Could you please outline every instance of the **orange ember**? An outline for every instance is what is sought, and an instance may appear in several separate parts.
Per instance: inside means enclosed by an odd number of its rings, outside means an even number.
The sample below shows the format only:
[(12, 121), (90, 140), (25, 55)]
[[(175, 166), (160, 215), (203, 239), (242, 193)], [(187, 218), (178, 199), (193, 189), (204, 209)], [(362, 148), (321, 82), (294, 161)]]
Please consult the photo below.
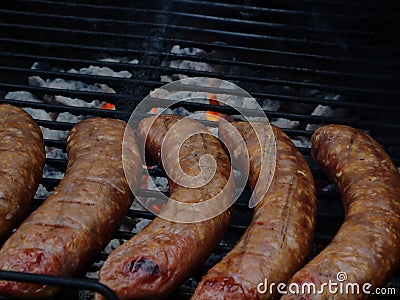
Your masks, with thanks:
[(157, 114), (158, 112), (158, 108), (155, 107), (151, 109), (151, 114)]
[[(206, 112), (205, 116), (207, 120), (216, 122), (220, 119), (217, 117), (220, 117), (224, 118), (224, 115), (220, 113), (212, 111), (206, 111)], [(208, 93), (207, 97), (209, 101), (209, 104), (219, 106), (220, 104), (220, 103), (217, 99), (217, 98), (216, 94), (212, 93)]]
[(115, 105), (106, 102), (102, 107), (101, 105), (101, 109), (110, 110), (115, 110)]
[(158, 213), (165, 207), (166, 203), (162, 203), (161, 207), (161, 209), (158, 205), (154, 204), (151, 206), (154, 211), (154, 212)]

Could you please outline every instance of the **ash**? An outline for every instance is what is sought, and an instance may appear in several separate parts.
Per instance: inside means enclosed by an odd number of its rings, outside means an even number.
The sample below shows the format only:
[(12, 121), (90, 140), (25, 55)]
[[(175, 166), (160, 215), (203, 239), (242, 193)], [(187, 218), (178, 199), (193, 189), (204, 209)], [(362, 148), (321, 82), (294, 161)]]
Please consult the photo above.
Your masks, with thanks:
[[(5, 99), (10, 99), (30, 102), (54, 104), (79, 107), (88, 107), (99, 108), (106, 103), (97, 99), (89, 102), (79, 99), (66, 97), (59, 95), (45, 95), (40, 98), (29, 92), (25, 91), (10, 92), (5, 95)], [(33, 76), (28, 79), (29, 85), (56, 89), (110, 93), (115, 93), (115, 90), (105, 84), (87, 84), (81, 81), (67, 80), (59, 78), (51, 79), (47, 79), (37, 76)], [(64, 122), (74, 124), (86, 118), (86, 116), (79, 116), (73, 115), (68, 112), (63, 112), (59, 113), (26, 107), (22, 108), (31, 115), (36, 120)], [(90, 66), (79, 70), (73, 69), (65, 70), (58, 68), (51, 68), (52, 71), (64, 72), (75, 74), (105, 76), (109, 76), (123, 78), (129, 78), (133, 75), (127, 71), (116, 72), (107, 67)], [(65, 142), (69, 131), (55, 130), (40, 126), (44, 139)], [(47, 164), (44, 167), (43, 178), (62, 179), (65, 173)], [(68, 155), (60, 149), (52, 147), (46, 147), (46, 158), (52, 158), (66, 160)], [(48, 190), (41, 184), (36, 193), (35, 198), (46, 198), (53, 192)], [(48, 69), (48, 66), (44, 66), (39, 63), (34, 63), (31, 68), (34, 69)]]
[[(308, 113), (312, 116), (322, 116), (329, 117), (333, 116), (340, 117), (346, 116), (349, 112), (345, 109), (321, 105), (287, 102), (270, 99), (265, 99), (258, 102), (264, 111), (282, 111), (300, 114)], [(177, 70), (176, 74), (168, 75), (163, 75), (159, 78), (166, 83), (181, 79), (187, 78), (187, 76), (179, 72), (179, 70), (192, 70), (210, 72), (229, 73), (245, 75), (253, 71), (244, 68), (234, 67), (227, 69), (223, 67), (202, 62), (198, 62), (186, 60), (169, 60), (163, 62), (162, 66), (167, 66)], [(257, 86), (257, 92), (288, 95), (336, 101), (341, 99), (341, 95), (326, 92), (315, 89), (303, 89), (297, 90), (289, 86), (269, 86), (261, 87)], [(194, 101), (200, 103), (209, 103), (209, 94), (202, 92), (194, 92), (180, 91), (171, 93), (164, 91), (160, 91), (154, 97), (178, 100)], [(324, 124), (310, 124), (298, 121), (281, 118), (270, 118), (270, 123), (283, 129), (301, 129), (309, 131), (313, 131)], [(170, 53), (175, 54), (187, 55), (201, 57), (227, 57), (231, 56), (235, 59), (230, 53), (219, 53), (215, 51), (208, 53), (202, 49), (194, 48), (181, 48), (180, 45), (176, 45), (171, 48)], [(254, 103), (245, 98), (231, 95), (218, 94), (218, 100), (234, 107), (249, 109), (254, 109)], [(310, 139), (305, 137), (292, 135), (291, 138), (294, 144), (298, 147), (311, 148), (311, 143)], [(173, 110), (167, 110), (166, 113), (174, 113), (186, 116), (192, 115), (183, 108), (177, 108)], [(205, 86), (210, 86), (207, 78), (199, 80), (197, 84)], [(204, 113), (196, 112), (196, 118), (205, 119)], [(229, 85), (221, 84), (220, 88), (228, 89), (233, 88)], [(239, 120), (244, 119), (240, 116), (233, 116), (234, 119)], [(213, 129), (213, 133), (216, 133), (217, 129)]]

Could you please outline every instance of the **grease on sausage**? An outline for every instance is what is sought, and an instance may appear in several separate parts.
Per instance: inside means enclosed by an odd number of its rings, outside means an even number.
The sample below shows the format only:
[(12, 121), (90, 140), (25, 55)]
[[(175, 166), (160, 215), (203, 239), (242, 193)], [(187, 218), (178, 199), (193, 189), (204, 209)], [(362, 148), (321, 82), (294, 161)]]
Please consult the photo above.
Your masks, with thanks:
[[(266, 279), (271, 283), (287, 282), (291, 275), (303, 265), (311, 249), (315, 224), (316, 206), (315, 186), (311, 172), (304, 158), (283, 131), (273, 126), (272, 128), (276, 143), (276, 166), (274, 176), (269, 190), (263, 194), (254, 191), (256, 195), (263, 198), (255, 208), (251, 223), (233, 250), (208, 272), (199, 284), (191, 300), (208, 299), (273, 299), (278, 297), (276, 287), (271, 294), (268, 289), (265, 294), (257, 293), (257, 286)], [(255, 122), (251, 124), (246, 122), (239, 122), (234, 125), (246, 142), (250, 164), (249, 184), (254, 189), (260, 177), (261, 163), (269, 164), (268, 160), (275, 159), (270, 153), (262, 153), (259, 140), (252, 126), (261, 128), (256, 132), (262, 132), (262, 128), (270, 124)], [(235, 151), (236, 141), (231, 128), (223, 126), (220, 122), (219, 135)], [(239, 148), (234, 158), (238, 161), (238, 165), (242, 165), (243, 154)], [(274, 137), (263, 136), (259, 138), (269, 139)]]
[[(170, 293), (201, 265), (220, 241), (228, 225), (230, 217), (230, 209), (211, 219), (202, 222), (192, 223), (184, 223), (169, 221), (158, 216), (145, 228), (135, 236), (111, 253), (101, 270), (99, 276), (99, 281), (107, 285), (117, 294), (120, 299), (161, 299)], [(178, 121), (183, 122), (175, 126), (175, 133), (170, 136), (169, 145), (182, 145), (179, 151), (179, 163), (185, 173), (194, 176), (200, 172), (199, 159), (205, 154), (211, 155), (216, 161), (218, 166), (215, 174), (209, 183), (202, 187), (192, 188), (182, 186), (170, 181), (171, 198), (186, 203), (197, 203), (209, 199), (217, 194), (226, 186), (229, 186), (224, 196), (227, 200), (234, 198), (234, 182), (229, 181), (231, 170), (230, 160), (217, 138), (209, 134), (196, 134), (183, 143), (182, 138), (185, 132), (195, 131), (199, 128), (206, 131), (206, 127), (196, 121), (173, 115), (162, 115), (142, 120), (139, 126), (139, 134), (143, 140), (145, 137), (146, 154), (160, 165), (164, 166), (161, 160), (161, 148), (167, 133)], [(176, 150), (166, 149), (168, 155)]]
[(1, 104), (0, 107), (0, 210), (0, 242), (2, 242), (7, 238), (11, 231), (24, 216), (27, 212), (32, 198), (40, 182), (45, 161), (45, 153), (43, 139), (41, 131), (39, 127), (29, 114), (17, 107), (6, 104)]
[[(314, 284), (318, 290), (330, 281), (335, 284), (339, 284), (337, 277), (338, 272), (345, 272), (348, 279), (341, 283), (358, 283), (361, 288), (364, 283), (372, 284), (370, 291), (377, 287), (382, 287), (394, 272), (399, 262), (400, 244), (400, 175), (390, 157), (374, 139), (360, 130), (342, 125), (327, 125), (318, 129), (312, 137), (312, 156), (319, 166), (337, 186), (341, 194), (346, 214), (344, 222), (330, 244), (317, 256), (291, 278), (289, 284), (300, 286), (305, 283)], [(363, 293), (333, 294), (325, 287), (323, 294), (296, 294), (286, 295), (281, 299), (367, 299), (368, 295)]]
[[(126, 171), (137, 176), (131, 176), (132, 180), (138, 180), (142, 169), (139, 151), (137, 147), (133, 131), (127, 127), (126, 134), (125, 129), (127, 124), (123, 121), (110, 119), (93, 118), (79, 122), (70, 132), (67, 140), (68, 166), (66, 173), (59, 185), (51, 196), (25, 220), (13, 235), (9, 238), (0, 251), (0, 269), (7, 270), (59, 276), (75, 276), (90, 263), (111, 238), (130, 207), (133, 197), (125, 177), (122, 162), (122, 140), (125, 133), (127, 146), (131, 151), (126, 154), (130, 163), (126, 165)], [(42, 298), (52, 296), (58, 291), (57, 287), (35, 284), (6, 281), (0, 281), (0, 293), (15, 297), (36, 298)]]

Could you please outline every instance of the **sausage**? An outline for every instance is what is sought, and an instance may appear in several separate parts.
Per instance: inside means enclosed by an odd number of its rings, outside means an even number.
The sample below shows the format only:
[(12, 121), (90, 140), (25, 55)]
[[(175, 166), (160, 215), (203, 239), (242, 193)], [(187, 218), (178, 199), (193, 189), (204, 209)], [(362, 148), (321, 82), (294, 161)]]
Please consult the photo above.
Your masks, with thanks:
[(40, 182), (45, 161), (45, 154), (43, 138), (39, 127), (29, 114), (17, 107), (7, 104), (0, 104), (0, 111), (0, 200), (0, 243), (4, 242), (18, 222), (25, 216), (29, 208), (31, 201)]
[[(112, 252), (100, 270), (99, 281), (112, 289), (120, 299), (161, 299), (173, 291), (199, 267), (221, 240), (230, 220), (231, 209), (227, 209), (222, 213), (210, 219), (200, 222), (184, 223), (157, 217), (145, 228), (131, 239)], [(215, 174), (207, 184), (200, 187), (186, 187), (178, 184), (169, 177), (170, 193), (170, 198), (185, 203), (198, 203), (213, 197), (226, 187), (225, 192), (220, 200), (234, 200), (235, 190), (234, 181), (230, 181), (231, 167), (229, 158), (218, 139), (207, 132), (207, 128), (197, 121), (173, 115), (162, 115), (143, 119), (139, 125), (139, 135), (145, 142), (146, 156), (149, 156), (161, 166), (167, 174), (175, 171), (176, 166), (169, 166), (167, 161), (173, 160), (172, 156), (177, 152), (180, 166), (185, 173), (191, 176), (199, 174), (199, 163), (203, 155), (211, 155), (217, 163)], [(186, 132), (195, 132), (199, 129), (203, 132), (185, 140)], [(165, 161), (162, 157), (161, 148), (164, 142), (167, 156)], [(182, 211), (178, 211), (176, 215), (181, 215)], [(169, 130), (174, 133), (168, 135)], [(96, 299), (101, 299), (98, 294)]]
[[(281, 299), (365, 299), (369, 296), (362, 292), (362, 286), (367, 283), (373, 286), (367, 289), (372, 292), (374, 288), (383, 286), (394, 272), (399, 262), (400, 244), (400, 175), (390, 157), (374, 139), (360, 130), (341, 125), (327, 125), (318, 129), (312, 137), (312, 156), (318, 165), (337, 186), (341, 194), (345, 211), (345, 218), (344, 222), (330, 244), (318, 255), (294, 275), (289, 284), (300, 286), (305, 283), (314, 284), (319, 292), (322, 288), (324, 293), (314, 295), (312, 291), (306, 294), (294, 294), (286, 295)], [(338, 285), (350, 283), (359, 284), (360, 294), (329, 293), (328, 288), (321, 286), (330, 282)]]
[[(8, 239), (0, 251), (0, 269), (5, 270), (60, 276), (75, 276), (87, 266), (108, 242), (117, 229), (134, 199), (124, 174), (122, 159), (122, 141), (125, 133), (124, 143), (127, 149), (124, 154), (128, 162), (124, 165), (126, 173), (135, 174), (130, 176), (132, 186), (138, 181), (142, 168), (140, 155), (133, 132), (124, 121), (110, 119), (92, 118), (80, 122), (71, 129), (67, 139), (68, 165), (65, 175), (52, 195), (24, 221), (14, 234)], [(50, 297), (58, 291), (57, 287), (35, 284), (6, 281), (0, 281), (0, 293), (16, 297), (32, 299)]]
[[(202, 278), (191, 300), (208, 299), (277, 299), (277, 290), (266, 291), (265, 280), (269, 283), (287, 282), (292, 274), (302, 266), (311, 250), (316, 216), (316, 198), (314, 181), (309, 168), (304, 158), (284, 132), (276, 127), (272, 126), (272, 130), (275, 137), (276, 149), (276, 167), (272, 182), (267, 192), (263, 194), (257, 193), (256, 181), (261, 178), (260, 167), (263, 159), (269, 165), (268, 161), (275, 158), (268, 153), (262, 155), (260, 142), (251, 124), (260, 131), (263, 127), (270, 126), (263, 122), (238, 122), (233, 124), (245, 141), (249, 152), (250, 169), (249, 184), (261, 201), (256, 205), (251, 223), (235, 247)], [(229, 145), (234, 145), (236, 141), (232, 136), (231, 128), (223, 126), (220, 122), (219, 137)], [(243, 159), (239, 154), (233, 158), (237, 161)], [(256, 290), (260, 285), (260, 293)]]

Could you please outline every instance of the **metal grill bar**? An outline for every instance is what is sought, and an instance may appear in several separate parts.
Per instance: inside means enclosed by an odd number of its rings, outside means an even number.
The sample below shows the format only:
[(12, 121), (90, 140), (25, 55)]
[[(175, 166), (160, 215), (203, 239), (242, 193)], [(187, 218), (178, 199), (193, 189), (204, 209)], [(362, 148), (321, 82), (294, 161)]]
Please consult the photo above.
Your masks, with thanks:
[[(371, 94), (389, 96), (400, 97), (400, 91), (394, 90), (385, 90), (373, 88), (344, 86), (340, 85), (336, 85), (313, 83), (300, 82), (288, 80), (280, 80), (264, 78), (257, 78), (248, 76), (232, 75), (225, 75), (220, 73), (189, 70), (185, 70), (185, 71), (169, 67), (142, 66), (142, 70), (155, 71), (161, 72), (166, 75), (170, 75), (178, 73), (184, 73), (189, 76), (196, 77), (210, 77), (227, 80), (236, 81), (246, 81), (260, 84), (281, 85), (285, 85), (300, 88), (312, 88), (339, 93), (341, 92), (346, 93), (356, 93)], [(71, 45), (65, 45), (58, 43), (44, 43), (47, 46), (51, 48), (52, 46), (63, 47), (61, 46), (76, 48), (85, 48), (100, 51), (104, 50), (105, 51), (110, 50), (110, 48), (88, 47), (79, 46), (70, 44)], [(24, 41), (21, 43), (31, 43), (39, 45), (43, 43), (30, 41)], [(6, 39), (0, 39), (1, 41)], [(4, 83), (2, 87), (5, 87)]]
[[(272, 13), (286, 16), (288, 15), (295, 16), (299, 15), (309, 17), (322, 16), (326, 18), (339, 18), (342, 22), (346, 20), (350, 20), (354, 21), (354, 19), (361, 21), (368, 20), (368, 16), (357, 14), (357, 10), (353, 11), (352, 15), (327, 13), (316, 13), (312, 11), (306, 11), (282, 9), (276, 9), (265, 7), (252, 7), (241, 5), (237, 5), (230, 3), (213, 3), (201, 1), (173, 1), (173, 3), (181, 6), (186, 3), (192, 6), (200, 7), (205, 6), (208, 8), (212, 6), (217, 8), (222, 6), (225, 10), (233, 7), (236, 10), (240, 9), (261, 11), (265, 13)], [(212, 16), (208, 15), (189, 14), (184, 12), (168, 11), (164, 11), (153, 9), (146, 9), (99, 5), (80, 3), (79, 7), (93, 10), (98, 9), (110, 11), (109, 10), (115, 11), (115, 13), (126, 12), (135, 12), (140, 13), (147, 12), (177, 16), (187, 15), (195, 17), (200, 17), (209, 19)], [(51, 1), (31, 1), (29, 2), (32, 6), (32, 3), (45, 4), (51, 8), (59, 7), (61, 4), (65, 7), (70, 7), (77, 8), (78, 4), (72, 3), (57, 3), (57, 7)], [(387, 18), (381, 17), (382, 18), (375, 17), (374, 20), (380, 22), (395, 21), (386, 17)], [(355, 6), (359, 9), (359, 3), (350, 6)], [(213, 11), (208, 10), (208, 13), (213, 13)], [(353, 32), (359, 34), (364, 32)], [(229, 15), (224, 18), (229, 19)], [(318, 28), (314, 28), (312, 29), (318, 30)], [(368, 31), (364, 33), (368, 35)], [(247, 20), (240, 20), (245, 22)]]
[(60, 277), (45, 275), (31, 274), (18, 272), (6, 271), (0, 270), (0, 279), (26, 282), (53, 285), (64, 287), (73, 288), (79, 288), (87, 290), (94, 291), (100, 293), (104, 296), (109, 300), (118, 300), (118, 298), (111, 289), (95, 280), (88, 279), (82, 278), (76, 279), (74, 278)]
[[(251, 68), (258, 68), (263, 70), (284, 71), (290, 71), (306, 75), (316, 75), (321, 76), (321, 79), (327, 80), (326, 77), (331, 78), (329, 77), (344, 79), (342, 80), (355, 79), (371, 80), (378, 81), (383, 81), (396, 82), (400, 80), (400, 77), (393, 76), (386, 74), (372, 74), (358, 73), (342, 72), (330, 71), (300, 67), (292, 67), (280, 65), (264, 64), (230, 60), (203, 57), (199, 57), (191, 55), (183, 55), (161, 52), (159, 54), (168, 58), (168, 60), (186, 60), (196, 62), (203, 62), (217, 65), (236, 66)], [(3, 71), (23, 72), (27, 73), (40, 72), (44, 73), (44, 71), (30, 70), (15, 68), (7, 68), (3, 67)], [(146, 51), (140, 54), (153, 54), (155, 53)], [(139, 67), (131, 64), (129, 67), (135, 69)], [(57, 72), (46, 72), (50, 75)], [(10, 25), (6, 25), (11, 27), (15, 28), (17, 26)], [(109, 81), (116, 81), (115, 77)], [(129, 80), (127, 79), (121, 78), (121, 80)], [(143, 68), (143, 65), (139, 66)], [(91, 75), (95, 78), (96, 76)], [(0, 26), (2, 26), (1, 22)]]
[[(325, 13), (301, 10), (279, 9), (267, 7), (254, 7), (229, 3), (224, 3), (200, 1), (174, 0), (172, 1), (176, 4), (189, 4), (192, 6), (206, 6), (208, 9), (210, 6), (217, 7), (222, 7), (225, 9), (234, 9), (235, 11), (243, 9), (266, 12), (282, 13), (286, 16), (289, 15), (312, 16), (319, 16), (344, 19), (349, 19), (353, 20), (354, 18), (364, 20), (368, 18), (366, 16), (355, 14), (353, 17), (347, 14), (339, 14)], [(148, 12), (166, 14), (170, 14), (172, 13), (179, 14), (179, 12), (170, 12), (159, 10), (128, 7), (108, 6), (93, 4), (81, 3), (59, 2), (56, 4), (50, 1), (38, 0), (28, 0), (30, 4), (34, 3), (43, 4), (54, 7), (64, 6), (76, 8), (81, 8), (83, 7), (93, 9), (97, 9), (116, 10), (118, 12), (130, 11), (137, 12)], [(359, 2), (343, 2), (342, 4), (359, 7)], [(388, 21), (388, 18), (377, 18), (376, 21)], [(374, 4), (372, 1), (366, 5)], [(21, 2), (27, 2), (26, 0), (22, 0)], [(322, 2), (316, 2), (319, 4)]]
[[(373, 34), (369, 31), (368, 31), (337, 29), (323, 28), (318, 27), (302, 26), (291, 24), (287, 24), (266, 22), (237, 19), (226, 17), (222, 18), (222, 17), (207, 15), (170, 11), (164, 11), (144, 9), (129, 9), (130, 11), (134, 11), (138, 13), (153, 13), (164, 14), (173, 17), (186, 17), (191, 18), (195, 21), (205, 21), (210, 22), (217, 21), (221, 24), (228, 23), (234, 25), (241, 25), (239, 26), (247, 25), (258, 26), (266, 28), (272, 28), (275, 30), (283, 30), (292, 29), (298, 32), (301, 30), (305, 33), (330, 33), (352, 35), (360, 35), (364, 37), (373, 36)], [(72, 17), (60, 15), (35, 13), (36, 12), (26, 12), (15, 10), (2, 9), (0, 12), (9, 13), (16, 15), (22, 15), (42, 17), (45, 16), (49, 18), (67, 19), (74, 20), (86, 20), (82, 17)], [(133, 21), (128, 21), (127, 24), (136, 25), (147, 25), (156, 26), (152, 23)], [(396, 32), (385, 32), (377, 32), (386, 37), (393, 37), (398, 36)], [(83, 7), (92, 8), (94, 7), (108, 10), (111, 8), (91, 5), (83, 5)], [(119, 23), (119, 20), (111, 19), (96, 19), (96, 21), (103, 21)], [(122, 10), (126, 13), (126, 9), (119, 9)]]
[[(251, 45), (247, 46), (231, 45), (226, 44), (208, 43), (188, 40), (180, 39), (172, 39), (163, 37), (163, 41), (171, 43), (169, 44), (174, 45), (178, 44), (195, 47), (198, 47), (205, 50), (210, 49), (216, 49), (238, 51), (245, 51), (250, 53), (279, 55), (292, 57), (305, 58), (312, 59), (317, 61), (321, 61), (325, 60), (331, 62), (336, 62), (357, 63), (371, 65), (385, 65), (398, 66), (399, 64), (396, 60), (390, 63), (380, 60), (375, 60), (372, 58), (368, 60), (356, 57), (334, 56), (316, 54), (296, 52), (291, 51), (279, 50), (256, 48)], [(129, 35), (133, 38), (139, 39), (145, 39), (146, 37), (142, 35)]]
[[(338, 8), (338, 4), (344, 10), (348, 13), (348, 9), (360, 8), (360, 3), (356, 1), (326, 1), (304, 0), (301, 4), (294, 1), (269, 1), (268, 6), (270, 7), (240, 5), (222, 1), (213, 3), (215, 7), (232, 8), (235, 10), (245, 9), (266, 12), (272, 11), (283, 12), (286, 14), (296, 14), (298, 13), (304, 15), (314, 14), (316, 13), (303, 10), (304, 8), (303, 3), (319, 6), (318, 8), (326, 8), (327, 12), (319, 9), (318, 13), (325, 17), (334, 17), (351, 18), (351, 15), (361, 18), (364, 17), (357, 15), (357, 10), (351, 11), (352, 14), (338, 14), (331, 8)], [(184, 0), (174, 0), (174, 2), (182, 4), (188, 4), (192, 6), (203, 6), (210, 7), (210, 1)], [(363, 4), (366, 5), (366, 9), (373, 9), (379, 7), (378, 2), (374, 1), (364, 1)]]
[[(365, 128), (400, 129), (400, 124), (382, 122), (366, 121), (350, 119), (346, 119), (333, 117), (325, 117), (309, 115), (304, 115), (291, 113), (287, 113), (264, 110), (268, 118), (281, 117), (293, 120), (305, 121), (312, 124), (329, 123), (336, 123)], [(79, 97), (83, 99), (98, 99), (110, 101), (123, 98), (129, 101), (129, 96), (105, 93), (74, 91), (59, 89), (38, 87), (19, 85), (4, 84), (0, 83), (1, 88), (13, 90), (24, 90), (29, 91), (44, 92), (48, 94), (53, 94), (76, 97)], [(179, 102), (180, 106), (190, 109), (201, 110), (212, 110), (223, 113), (230, 114), (237, 113), (232, 108), (224, 106), (218, 106), (188, 102)], [(45, 121), (41, 121), (45, 127), (64, 130), (69, 129), (74, 124), (62, 123), (56, 123)], [(163, 99), (156, 99), (159, 105), (172, 103), (172, 101)], [(243, 109), (243, 111), (251, 115), (259, 114), (257, 110)]]
[[(228, 31), (207, 29), (200, 29), (195, 27), (183, 26), (173, 26), (171, 25), (169, 29), (181, 30), (182, 32), (189, 31), (189, 35), (195, 32), (207, 34), (217, 35), (222, 38), (223, 37), (227, 39), (238, 39), (240, 42), (240, 38), (265, 41), (270, 41), (277, 44), (288, 43), (285, 47), (289, 48), (296, 47), (308, 47), (306, 51), (313, 54), (316, 49), (323, 47), (330, 50), (333, 53), (341, 48), (335, 43), (305, 40), (285, 37), (285, 38), (264, 35), (260, 35), (241, 33), (232, 33)], [(108, 52), (119, 53), (122, 51), (127, 54), (138, 53), (137, 50), (106, 47), (98, 47), (86, 45), (80, 45), (80, 48), (84, 49), (99, 50), (103, 50), (107, 49)], [(65, 47), (69, 47), (74, 48), (75, 44), (65, 44), (53, 42), (45, 42), (46, 47), (63, 45)], [(366, 46), (364, 47), (353, 47), (360, 51), (366, 48), (371, 48), (377, 50), (382, 50), (382, 47)], [(148, 23), (143, 22), (136, 25), (141, 27), (146, 26), (153, 26), (157, 28), (162, 28), (158, 26)], [(390, 51), (390, 47), (381, 53), (385, 55), (387, 51)], [(10, 38), (8, 39), (0, 39), (4, 41), (14, 41)], [(31, 40), (26, 41), (35, 45), (35, 41)], [(388, 53), (393, 55), (396, 53)]]

